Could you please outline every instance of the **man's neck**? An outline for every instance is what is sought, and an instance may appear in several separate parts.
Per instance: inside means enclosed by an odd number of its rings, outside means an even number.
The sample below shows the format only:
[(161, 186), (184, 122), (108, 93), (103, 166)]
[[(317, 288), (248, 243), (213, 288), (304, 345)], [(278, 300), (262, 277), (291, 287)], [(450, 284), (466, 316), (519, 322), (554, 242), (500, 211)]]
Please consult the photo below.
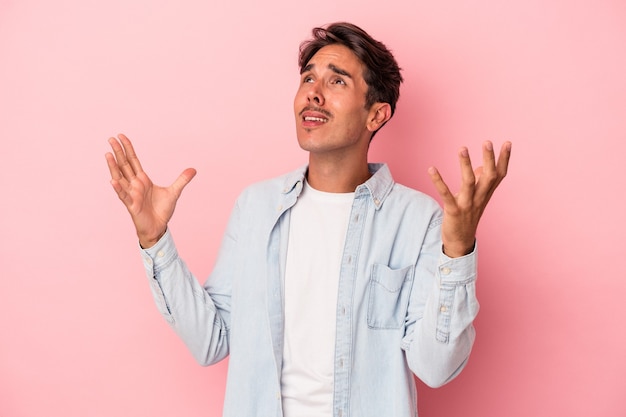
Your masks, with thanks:
[(326, 192), (341, 193), (354, 192), (357, 187), (367, 181), (371, 176), (368, 166), (366, 157), (358, 159), (334, 161), (329, 161), (328, 159), (316, 157), (314, 154), (310, 154), (307, 176), (307, 180), (310, 186), (317, 190)]

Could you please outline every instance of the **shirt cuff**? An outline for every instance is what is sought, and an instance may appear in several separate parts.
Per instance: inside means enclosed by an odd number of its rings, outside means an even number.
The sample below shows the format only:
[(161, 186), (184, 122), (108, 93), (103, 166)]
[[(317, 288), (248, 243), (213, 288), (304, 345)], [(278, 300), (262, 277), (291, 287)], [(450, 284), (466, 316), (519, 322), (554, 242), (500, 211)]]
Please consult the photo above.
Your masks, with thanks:
[(446, 283), (451, 284), (463, 284), (475, 280), (477, 275), (477, 260), (478, 252), (476, 243), (473, 250), (470, 254), (460, 257), (450, 258), (441, 251), (438, 272), (439, 280), (440, 284)]
[(175, 246), (174, 240), (168, 228), (165, 233), (155, 245), (147, 249), (144, 249), (139, 246), (143, 262), (146, 270), (151, 270), (155, 275), (161, 270), (165, 268), (175, 260), (178, 256), (177, 250)]

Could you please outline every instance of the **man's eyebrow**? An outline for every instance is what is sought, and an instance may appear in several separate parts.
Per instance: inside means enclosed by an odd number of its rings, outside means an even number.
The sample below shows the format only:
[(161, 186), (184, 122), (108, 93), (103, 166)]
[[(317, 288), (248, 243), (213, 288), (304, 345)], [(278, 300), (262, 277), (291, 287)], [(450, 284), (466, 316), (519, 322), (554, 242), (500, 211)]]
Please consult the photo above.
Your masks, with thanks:
[[(329, 64), (328, 67), (330, 69), (337, 74), (344, 76), (345, 76), (351, 79), (353, 78), (351, 74), (344, 70), (338, 67), (333, 64)], [(315, 64), (311, 63), (302, 68), (301, 74), (312, 70), (315, 66)]]
[(352, 79), (352, 78), (351, 74), (344, 70), (332, 64), (329, 64), (329, 68), (334, 72), (340, 75), (342, 75)]

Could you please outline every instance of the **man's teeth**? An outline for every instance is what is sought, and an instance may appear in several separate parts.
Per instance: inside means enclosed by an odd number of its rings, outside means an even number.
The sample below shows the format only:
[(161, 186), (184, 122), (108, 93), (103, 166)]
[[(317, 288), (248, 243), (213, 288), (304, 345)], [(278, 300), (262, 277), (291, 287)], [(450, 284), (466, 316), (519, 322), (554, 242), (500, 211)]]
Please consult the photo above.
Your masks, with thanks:
[(317, 117), (312, 117), (308, 116), (304, 118), (305, 121), (309, 121), (326, 122), (327, 120), (328, 119)]

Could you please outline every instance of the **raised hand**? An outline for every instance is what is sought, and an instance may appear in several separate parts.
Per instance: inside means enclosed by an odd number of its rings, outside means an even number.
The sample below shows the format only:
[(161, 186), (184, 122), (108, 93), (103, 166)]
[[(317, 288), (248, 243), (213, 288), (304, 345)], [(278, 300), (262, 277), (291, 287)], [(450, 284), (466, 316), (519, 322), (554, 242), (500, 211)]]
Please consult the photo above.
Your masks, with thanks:
[(178, 178), (168, 187), (155, 186), (142, 168), (139, 160), (129, 139), (121, 133), (117, 139), (112, 137), (108, 140), (113, 152), (105, 155), (111, 176), (111, 185), (129, 212), (136, 229), (140, 244), (144, 248), (152, 247), (166, 232), (167, 225), (173, 214), (177, 201), (181, 194), (183, 189), (193, 178), (196, 174), (196, 170), (191, 168), (184, 170)]
[(442, 226), (442, 239), (444, 253), (451, 257), (465, 256), (473, 250), (478, 223), (491, 197), (495, 190), (506, 175), (511, 152), (511, 143), (507, 142), (503, 144), (496, 164), (492, 143), (488, 141), (483, 144), (483, 166), (473, 170), (467, 148), (462, 148), (459, 153), (462, 177), (461, 190), (456, 194), (452, 194), (436, 168), (432, 167), (428, 171), (431, 179), (442, 199), (443, 203), (444, 216)]

